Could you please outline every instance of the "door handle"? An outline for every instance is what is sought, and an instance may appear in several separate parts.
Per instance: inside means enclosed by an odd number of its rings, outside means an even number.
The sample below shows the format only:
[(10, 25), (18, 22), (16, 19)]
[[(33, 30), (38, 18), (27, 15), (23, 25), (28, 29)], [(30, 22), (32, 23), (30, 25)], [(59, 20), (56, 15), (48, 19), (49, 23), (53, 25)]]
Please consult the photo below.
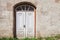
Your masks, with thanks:
[(26, 27), (24, 24), (24, 29)]

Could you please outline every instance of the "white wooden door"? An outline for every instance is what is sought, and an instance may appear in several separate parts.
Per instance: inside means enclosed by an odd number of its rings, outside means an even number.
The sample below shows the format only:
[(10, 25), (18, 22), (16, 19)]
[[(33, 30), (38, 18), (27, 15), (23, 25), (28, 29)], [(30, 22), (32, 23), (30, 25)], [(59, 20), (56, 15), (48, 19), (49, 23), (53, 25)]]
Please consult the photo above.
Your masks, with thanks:
[(19, 38), (24, 38), (25, 36), (25, 30), (24, 26), (25, 22), (23, 21), (25, 21), (24, 16), (25, 16), (25, 12), (17, 11), (16, 14), (16, 36)]
[(34, 37), (34, 12), (29, 12), (31, 11), (27, 12), (17, 11), (16, 14), (16, 34), (18, 38), (22, 38), (29, 37)]
[(34, 12), (26, 12), (26, 37), (34, 37)]

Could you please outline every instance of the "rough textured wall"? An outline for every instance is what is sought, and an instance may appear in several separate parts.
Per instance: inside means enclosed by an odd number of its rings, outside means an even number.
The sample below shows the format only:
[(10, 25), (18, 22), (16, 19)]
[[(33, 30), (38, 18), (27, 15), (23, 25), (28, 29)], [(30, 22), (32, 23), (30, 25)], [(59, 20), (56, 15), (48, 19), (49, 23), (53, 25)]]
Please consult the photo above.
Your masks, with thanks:
[(9, 0), (0, 0), (0, 37), (13, 37), (13, 31), (12, 33), (13, 29), (13, 12), (12, 7), (13, 9), (11, 2), (10, 4)]
[[(41, 1), (37, 0), (38, 1), (37, 10), (37, 34), (44, 37), (45, 35), (45, 37), (48, 36), (52, 36), (56, 34), (60, 34), (60, 3), (58, 2), (55, 1), (57, 0), (39, 0)], [(39, 3), (40, 3), (40, 4), (39, 5)]]
[(25, 1), (33, 3), (36, 7), (36, 33), (37, 31), (36, 35), (37, 37), (44, 36), (42, 37), (46, 36), (50, 36), (56, 34), (60, 34), (60, 4), (59, 0), (58, 1), (56, 0), (17, 0), (19, 1), (15, 0), (0, 0), (0, 37), (8, 37), (6, 36), (11, 37), (13, 37), (13, 6), (18, 3), (21, 2)]

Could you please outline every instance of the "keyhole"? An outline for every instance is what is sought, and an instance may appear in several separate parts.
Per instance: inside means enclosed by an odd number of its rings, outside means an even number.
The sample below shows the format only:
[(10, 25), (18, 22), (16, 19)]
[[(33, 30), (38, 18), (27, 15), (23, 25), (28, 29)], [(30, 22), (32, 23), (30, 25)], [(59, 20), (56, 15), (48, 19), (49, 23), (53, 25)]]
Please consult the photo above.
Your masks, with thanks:
[(24, 27), (25, 29), (25, 24)]

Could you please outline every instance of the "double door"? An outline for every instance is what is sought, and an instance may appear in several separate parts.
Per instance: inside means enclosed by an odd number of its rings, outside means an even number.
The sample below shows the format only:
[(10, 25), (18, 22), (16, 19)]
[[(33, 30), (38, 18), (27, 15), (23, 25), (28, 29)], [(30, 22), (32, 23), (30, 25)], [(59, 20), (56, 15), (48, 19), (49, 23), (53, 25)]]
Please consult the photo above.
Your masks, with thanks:
[(27, 12), (23, 11), (17, 11), (16, 14), (16, 34), (17, 38), (21, 38), (30, 37), (34, 37), (34, 12), (32, 11), (27, 11), (29, 12), (25, 11)]

